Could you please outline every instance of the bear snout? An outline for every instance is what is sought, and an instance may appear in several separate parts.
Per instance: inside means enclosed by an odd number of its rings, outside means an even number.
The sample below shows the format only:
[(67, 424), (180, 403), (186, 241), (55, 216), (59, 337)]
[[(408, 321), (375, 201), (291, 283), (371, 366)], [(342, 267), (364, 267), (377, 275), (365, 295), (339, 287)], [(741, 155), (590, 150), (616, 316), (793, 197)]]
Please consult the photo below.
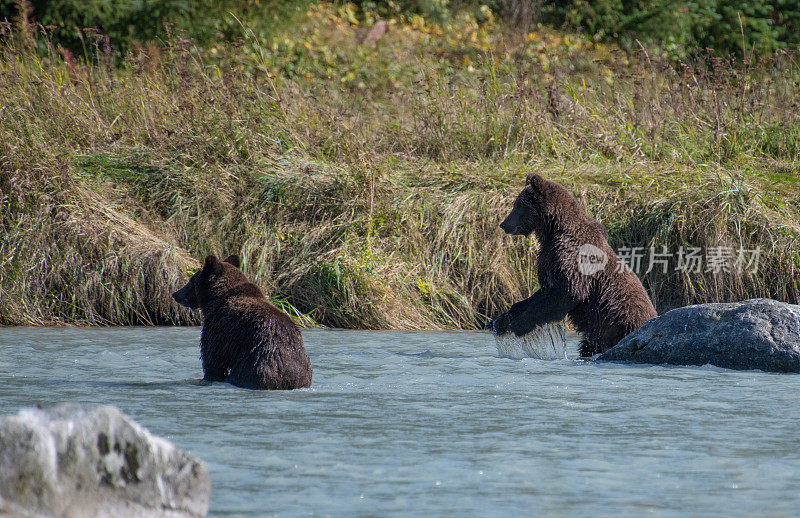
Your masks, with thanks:
[(500, 224), (500, 228), (507, 234), (511, 235), (515, 235), (519, 233), (518, 230), (518, 224), (512, 220), (511, 215)]
[(197, 305), (192, 294), (188, 285), (173, 293), (172, 294), (172, 298), (179, 304), (187, 307), (191, 309), (196, 309)]

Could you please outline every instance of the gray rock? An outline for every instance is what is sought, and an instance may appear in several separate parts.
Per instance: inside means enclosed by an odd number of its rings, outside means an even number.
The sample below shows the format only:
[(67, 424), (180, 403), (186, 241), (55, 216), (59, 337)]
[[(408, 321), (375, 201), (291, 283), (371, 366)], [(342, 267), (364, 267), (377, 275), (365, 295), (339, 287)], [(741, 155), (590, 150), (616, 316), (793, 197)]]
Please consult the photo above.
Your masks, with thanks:
[(772, 372), (800, 372), (800, 306), (783, 303), (768, 299), (752, 299), (741, 302), (730, 303), (702, 304), (675, 309), (649, 321), (599, 357), (597, 361), (631, 361), (641, 363), (685, 365), (712, 365), (729, 369), (748, 370), (755, 369)]
[(186, 454), (164, 439), (154, 436), (114, 407), (63, 404), (46, 410), (26, 409), (16, 415), (0, 417), (0, 516), (119, 517), (202, 517), (207, 513), (210, 493), (210, 480), (204, 464)]

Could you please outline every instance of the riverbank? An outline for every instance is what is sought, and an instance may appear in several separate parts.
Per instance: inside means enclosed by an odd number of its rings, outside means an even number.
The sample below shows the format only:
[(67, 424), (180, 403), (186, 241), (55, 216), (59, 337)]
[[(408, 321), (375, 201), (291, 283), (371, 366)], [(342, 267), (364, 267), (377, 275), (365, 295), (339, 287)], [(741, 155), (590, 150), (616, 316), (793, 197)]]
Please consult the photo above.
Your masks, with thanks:
[(614, 249), (664, 247), (674, 257), (680, 248), (759, 250), (758, 268), (692, 271), (656, 268), (640, 275), (659, 312), (684, 304), (768, 297), (797, 304), (800, 299), (800, 158), (800, 71), (793, 55), (783, 55), (741, 67), (713, 59), (677, 65), (543, 29), (520, 38), (487, 21), (464, 18), (436, 26), (421, 19), (389, 22), (380, 37), (336, 7), (313, 7), (295, 28), (269, 42), (259, 42), (245, 31), (237, 44), (198, 48), (176, 33), (162, 46), (142, 46), (120, 67), (98, 55), (88, 62), (22, 33), (4, 38), (0, 53), (0, 215), (0, 324), (150, 325), (198, 323), (198, 317), (177, 307), (169, 297), (206, 253), (241, 253), (245, 270), (279, 304), (306, 324), (356, 328), (471, 328), (535, 289), (533, 241), (504, 236), (498, 226), (530, 171), (567, 185), (607, 230)]

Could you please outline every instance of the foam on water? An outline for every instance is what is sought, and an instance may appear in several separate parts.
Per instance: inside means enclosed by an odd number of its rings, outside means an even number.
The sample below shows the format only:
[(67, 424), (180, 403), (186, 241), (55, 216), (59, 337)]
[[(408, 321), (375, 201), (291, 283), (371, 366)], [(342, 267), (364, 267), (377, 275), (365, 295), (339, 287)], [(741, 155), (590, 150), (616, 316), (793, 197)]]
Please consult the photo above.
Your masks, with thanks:
[(511, 332), (501, 335), (495, 335), (499, 356), (515, 359), (521, 359), (526, 357), (545, 360), (568, 359), (565, 321), (542, 325), (536, 328), (526, 335), (518, 336)]

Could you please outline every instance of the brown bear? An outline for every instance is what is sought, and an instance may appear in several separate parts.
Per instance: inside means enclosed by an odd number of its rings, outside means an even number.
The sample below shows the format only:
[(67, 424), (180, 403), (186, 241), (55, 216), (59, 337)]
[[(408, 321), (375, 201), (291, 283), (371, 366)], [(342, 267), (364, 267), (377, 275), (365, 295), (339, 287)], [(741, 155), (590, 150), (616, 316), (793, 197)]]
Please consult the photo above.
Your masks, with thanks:
[(586, 214), (576, 199), (563, 186), (532, 173), (527, 178), (525, 187), (515, 200), (512, 211), (500, 226), (509, 235), (526, 235), (534, 233), (540, 245), (537, 261), (537, 275), (540, 288), (530, 297), (511, 306), (509, 310), (490, 323), (491, 328), (499, 335), (512, 331), (518, 336), (525, 335), (538, 326), (558, 321), (567, 316), (582, 336), (580, 356), (587, 357), (604, 352), (657, 314), (641, 283), (633, 271), (620, 261), (608, 244), (604, 227)]
[(225, 381), (237, 386), (252, 389), (292, 389), (311, 386), (312, 368), (299, 329), (289, 317), (269, 302), (258, 287), (249, 281), (239, 268), (239, 258), (233, 254), (222, 262), (212, 254), (205, 258), (203, 268), (192, 276), (185, 286), (172, 295), (175, 301), (192, 309), (201, 309), (204, 320), (201, 336), (201, 357), (205, 381)]

